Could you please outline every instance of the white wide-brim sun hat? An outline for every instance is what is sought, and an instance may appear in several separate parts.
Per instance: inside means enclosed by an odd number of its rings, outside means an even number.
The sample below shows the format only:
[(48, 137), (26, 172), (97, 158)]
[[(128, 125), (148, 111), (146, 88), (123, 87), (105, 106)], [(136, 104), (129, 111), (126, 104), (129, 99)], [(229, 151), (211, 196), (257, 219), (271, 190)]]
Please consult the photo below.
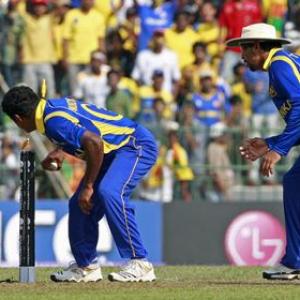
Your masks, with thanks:
[(223, 122), (219, 122), (215, 124), (213, 124), (210, 128), (210, 132), (209, 134), (210, 138), (217, 138), (225, 134), (227, 129), (227, 127)]
[(291, 40), (283, 38), (278, 38), (277, 36), (275, 27), (271, 25), (264, 23), (256, 23), (258, 24), (253, 24), (242, 28), (241, 38), (235, 38), (231, 39), (226, 42), (227, 46), (231, 47), (234, 46), (240, 46), (241, 44), (250, 42), (255, 41), (274, 41), (278, 42), (282, 44), (290, 44)]

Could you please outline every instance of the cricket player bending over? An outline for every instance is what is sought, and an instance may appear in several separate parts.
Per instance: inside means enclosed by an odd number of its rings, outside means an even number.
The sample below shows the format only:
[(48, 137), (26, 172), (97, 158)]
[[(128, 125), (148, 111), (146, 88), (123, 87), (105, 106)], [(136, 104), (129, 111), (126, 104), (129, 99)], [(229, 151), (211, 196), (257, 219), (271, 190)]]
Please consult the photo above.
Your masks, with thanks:
[[(228, 46), (241, 46), (242, 58), (252, 71), (262, 70), (268, 72), (270, 81), (269, 92), (279, 112), (287, 125), (281, 134), (264, 139), (260, 138), (255, 138), (247, 140), (240, 148), (241, 155), (247, 159), (253, 161), (262, 157), (260, 170), (263, 175), (268, 176), (273, 173), (273, 169), (276, 163), (280, 160), (282, 156), (286, 156), (292, 147), (300, 144), (300, 57), (281, 48), (282, 45), (290, 43), (289, 39), (277, 38), (275, 28), (269, 24), (260, 23), (244, 27), (240, 38), (232, 39), (227, 42)], [(300, 271), (300, 162), (300, 158), (298, 158), (294, 165), (285, 175), (283, 179), (283, 195), (286, 229), (286, 252), (279, 265), (263, 272), (263, 277), (267, 279), (293, 279), (298, 278)]]
[(142, 242), (135, 219), (133, 206), (129, 201), (130, 194), (145, 174), (151, 169), (157, 158), (157, 150), (156, 143), (151, 133), (146, 129), (133, 121), (113, 112), (67, 98), (40, 100), (38, 96), (30, 87), (20, 86), (11, 89), (5, 94), (2, 104), (3, 111), (21, 128), (28, 132), (36, 130), (40, 133), (47, 136), (58, 148), (48, 154), (42, 164), (45, 170), (53, 170), (53, 162), (57, 163), (59, 169), (62, 165), (65, 152), (86, 160), (86, 170), (82, 180), (77, 190), (70, 200), (69, 205), (69, 238), (71, 247), (76, 263), (70, 265), (67, 269), (53, 273), (51, 279), (58, 282), (64, 281), (71, 282), (94, 282), (102, 279), (101, 269), (97, 261), (96, 247), (98, 239), (98, 223), (105, 215), (121, 257), (130, 259), (128, 264), (118, 272), (111, 273), (108, 277), (111, 281), (129, 282), (136, 281), (151, 281), (156, 280), (152, 264), (147, 261), (147, 252)]

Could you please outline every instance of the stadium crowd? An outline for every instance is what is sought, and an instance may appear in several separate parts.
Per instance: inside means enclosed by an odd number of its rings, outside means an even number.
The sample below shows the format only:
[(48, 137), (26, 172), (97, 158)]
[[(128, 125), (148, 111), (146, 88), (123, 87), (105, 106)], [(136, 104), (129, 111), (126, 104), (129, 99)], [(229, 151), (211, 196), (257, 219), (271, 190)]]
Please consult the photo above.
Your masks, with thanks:
[[(253, 23), (266, 22), (275, 26), (279, 35), (284, 35), (294, 41), (288, 49), (296, 53), (300, 48), (300, 2), (283, 0), (193, 0), (42, 0), (0, 0), (0, 90), (19, 84), (25, 84), (38, 91), (43, 78), (47, 83), (48, 98), (66, 96), (90, 102), (136, 120), (150, 129), (154, 134), (160, 147), (160, 155), (156, 165), (140, 187), (138, 197), (151, 200), (172, 201), (175, 192), (185, 202), (202, 197), (211, 201), (229, 200), (232, 187), (237, 184), (257, 185), (264, 184), (272, 185), (281, 179), (278, 174), (266, 181), (258, 176), (258, 166), (244, 163), (244, 168), (235, 168), (243, 162), (237, 157), (236, 149), (245, 135), (261, 136), (275, 132), (280, 128), (278, 114), (269, 96), (268, 75), (263, 72), (252, 72), (241, 62), (239, 48), (226, 48), (224, 43), (227, 39), (240, 36), (241, 28)], [(1, 176), (2, 198), (12, 198), (17, 184), (19, 137), (4, 116), (0, 113), (2, 131), (0, 157), (2, 167), (9, 176)], [(70, 182), (71, 187), (75, 187), (82, 173), (82, 165), (70, 158), (63, 171)]]

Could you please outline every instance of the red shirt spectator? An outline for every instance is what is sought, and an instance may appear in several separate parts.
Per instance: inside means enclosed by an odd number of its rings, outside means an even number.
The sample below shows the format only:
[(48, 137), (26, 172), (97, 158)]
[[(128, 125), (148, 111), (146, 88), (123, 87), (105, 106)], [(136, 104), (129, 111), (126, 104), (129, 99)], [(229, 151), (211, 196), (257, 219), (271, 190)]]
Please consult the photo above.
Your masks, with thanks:
[[(224, 4), (220, 14), (219, 21), (221, 28), (226, 30), (226, 40), (233, 38), (239, 37), (241, 34), (242, 28), (251, 24), (256, 23), (262, 22), (262, 13), (260, 4), (260, 0), (227, 0)], [(240, 47), (230, 48), (231, 51), (240, 52)]]

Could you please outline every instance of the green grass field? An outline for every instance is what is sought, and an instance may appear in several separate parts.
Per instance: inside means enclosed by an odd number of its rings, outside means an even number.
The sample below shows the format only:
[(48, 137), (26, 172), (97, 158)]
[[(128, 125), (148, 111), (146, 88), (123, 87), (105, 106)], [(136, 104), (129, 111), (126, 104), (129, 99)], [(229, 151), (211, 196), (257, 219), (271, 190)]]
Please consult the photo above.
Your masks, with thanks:
[[(80, 299), (89, 300), (104, 299), (129, 300), (164, 299), (162, 300), (175, 299), (182, 300), (187, 299), (196, 300), (209, 299), (248, 299), (273, 299), (278, 299), (282, 300), (289, 299), (300, 299), (300, 281), (266, 281), (261, 278), (261, 268), (245, 268), (224, 266), (220, 267), (209, 266), (168, 266), (156, 268), (157, 281), (153, 283), (137, 283), (123, 284), (110, 282), (106, 279), (100, 282), (91, 284), (61, 283), (54, 283), (49, 280), (49, 275), (53, 269), (49, 268), (37, 268), (37, 283), (28, 285), (18, 283), (18, 269), (0, 269), (0, 300), (20, 300), (24, 299), (33, 300), (42, 300), (47, 299), (59, 300)], [(111, 268), (103, 268), (103, 272), (104, 278), (113, 269)]]

